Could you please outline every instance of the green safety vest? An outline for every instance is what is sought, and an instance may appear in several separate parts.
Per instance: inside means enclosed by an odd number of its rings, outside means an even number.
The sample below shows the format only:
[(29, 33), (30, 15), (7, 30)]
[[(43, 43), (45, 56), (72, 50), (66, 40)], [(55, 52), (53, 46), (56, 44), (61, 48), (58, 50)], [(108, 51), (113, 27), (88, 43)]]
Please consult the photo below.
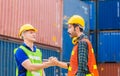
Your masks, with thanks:
[[(31, 63), (36, 64), (41, 64), (42, 62), (42, 54), (40, 50), (38, 49), (36, 49), (36, 52), (33, 52), (29, 50), (25, 47), (21, 45), (19, 48), (21, 48), (26, 54), (31, 62)], [(27, 69), (26, 76), (42, 76), (42, 70), (34, 71), (28, 71)], [(18, 68), (16, 68), (16, 76), (18, 76)], [(18, 48), (17, 47), (14, 51), (14, 55), (15, 54)]]

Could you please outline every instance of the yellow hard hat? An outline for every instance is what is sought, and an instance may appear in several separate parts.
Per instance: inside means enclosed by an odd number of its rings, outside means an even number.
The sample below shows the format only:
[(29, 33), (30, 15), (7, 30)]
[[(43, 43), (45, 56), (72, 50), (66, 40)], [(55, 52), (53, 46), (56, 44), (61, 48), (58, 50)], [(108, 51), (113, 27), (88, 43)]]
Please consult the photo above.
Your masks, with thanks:
[(85, 24), (85, 22), (83, 18), (81, 16), (77, 15), (72, 15), (74, 16), (70, 17), (69, 21), (68, 19), (68, 24), (79, 24), (80, 26), (80, 27), (84, 28)]
[(21, 36), (22, 32), (30, 30), (32, 30), (36, 32), (37, 32), (37, 29), (35, 28), (30, 24), (25, 24), (21, 26), (20, 30), (18, 35)]

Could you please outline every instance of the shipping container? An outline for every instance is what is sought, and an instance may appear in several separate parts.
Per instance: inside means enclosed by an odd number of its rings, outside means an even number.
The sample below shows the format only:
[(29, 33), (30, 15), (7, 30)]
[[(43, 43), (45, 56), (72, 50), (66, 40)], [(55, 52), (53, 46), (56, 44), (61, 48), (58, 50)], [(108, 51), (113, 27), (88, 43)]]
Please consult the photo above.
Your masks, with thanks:
[(67, 76), (68, 70), (66, 69), (62, 69), (61, 76)]
[(62, 60), (65, 61), (69, 61), (70, 60), (71, 52), (73, 47), (72, 40), (69, 35), (67, 31), (67, 28), (63, 28), (63, 44), (62, 48), (63, 46), (62, 51), (63, 49), (62, 54)]
[(97, 1), (95, 0), (80, 0), (83, 1), (87, 1), (85, 2), (90, 1)]
[[(17, 42), (14, 42), (7, 40), (0, 39), (0, 76), (15, 76), (16, 70), (15, 72), (16, 65), (15, 67), (16, 62), (15, 62), (13, 50), (19, 46), (21, 44)], [(43, 60), (46, 59), (47, 59), (51, 56), (57, 57), (60, 61), (60, 56), (61, 56), (60, 52), (55, 51), (57, 50), (51, 49), (40, 47), (37, 45), (39, 47), (42, 52)], [(46, 76), (60, 76), (60, 68), (55, 66), (54, 67), (46, 68), (45, 70)]]
[(15, 48), (19, 46), (19, 44), (13, 42), (9, 42), (1, 40), (0, 41), (0, 76), (15, 76), (15, 72), (16, 73), (15, 69), (16, 65), (15, 67), (14, 54), (13, 52), (14, 48)]
[(31, 0), (0, 0), (0, 28), (0, 34), (3, 35), (9, 36), (11, 37), (18, 38), (18, 34), (20, 26), (27, 23), (27, 24), (31, 24), (37, 28), (38, 30), (37, 37), (37, 41), (35, 42), (42, 43), (48, 45), (59, 47), (62, 47), (62, 18), (63, 4), (63, 0)]
[(96, 44), (96, 37), (95, 32), (90, 32), (90, 37), (89, 38), (92, 44), (94, 51), (94, 52), (97, 57), (97, 53)]
[(120, 76), (120, 63), (101, 63), (103, 64), (98, 64), (99, 76)]
[(99, 31), (98, 40), (98, 55), (97, 53), (98, 57), (97, 55), (98, 59), (97, 57), (99, 63), (100, 61), (101, 63), (106, 62), (120, 62), (120, 45), (119, 47), (120, 41), (120, 32), (115, 31), (117, 32), (113, 31), (115, 32), (111, 31), (112, 32), (108, 31), (110, 32), (106, 31), (101, 31), (100, 33)]
[(84, 32), (87, 36), (89, 32), (89, 25), (90, 25), (89, 21), (89, 17), (90, 13), (89, 14), (90, 9), (89, 11), (89, 5), (82, 1), (78, 0), (64, 0), (63, 4), (64, 2), (64, 6), (63, 9), (64, 7), (63, 13), (64, 11), (63, 15), (64, 14), (63, 20), (63, 24), (65, 24), (62, 26), (67, 27), (66, 22), (67, 24), (68, 19), (73, 15), (79, 15), (83, 17), (85, 21), (85, 28)]
[(99, 1), (98, 4), (98, 29), (102, 30), (111, 29), (120, 29), (120, 1), (118, 0), (112, 0), (106, 1), (102, 0), (104, 1)]
[(96, 28), (96, 2), (94, 1), (87, 0), (89, 1), (85, 1), (85, 3), (89, 4), (90, 10), (90, 30), (95, 30)]

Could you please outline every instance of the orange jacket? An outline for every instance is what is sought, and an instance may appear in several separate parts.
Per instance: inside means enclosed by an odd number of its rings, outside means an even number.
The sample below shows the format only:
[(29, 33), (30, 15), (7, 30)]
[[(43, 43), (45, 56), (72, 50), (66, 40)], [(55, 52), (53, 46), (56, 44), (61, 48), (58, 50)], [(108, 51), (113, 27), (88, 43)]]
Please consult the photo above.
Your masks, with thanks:
[[(99, 76), (98, 72), (95, 58), (93, 49), (91, 44), (89, 40), (87, 39), (83, 39), (81, 40), (87, 42), (88, 46), (88, 61), (87, 65), (88, 63), (88, 68), (91, 74), (91, 76)], [(68, 70), (68, 76), (75, 76), (78, 70), (78, 42), (73, 48), (71, 56), (70, 63)]]

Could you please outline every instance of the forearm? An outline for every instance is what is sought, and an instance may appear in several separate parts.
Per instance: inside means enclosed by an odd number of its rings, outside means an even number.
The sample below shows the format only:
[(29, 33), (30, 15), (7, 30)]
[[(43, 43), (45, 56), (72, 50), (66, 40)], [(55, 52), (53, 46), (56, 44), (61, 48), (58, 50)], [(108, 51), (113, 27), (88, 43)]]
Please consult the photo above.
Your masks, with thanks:
[(46, 76), (45, 73), (44, 69), (42, 72), (43, 72), (42, 76)]
[(47, 68), (51, 65), (50, 64), (49, 62), (46, 62), (42, 64), (31, 64), (30, 67), (32, 67), (28, 70), (33, 71), (34, 71), (42, 69)]
[(23, 67), (30, 71), (35, 71), (43, 69), (48, 67), (52, 65), (51, 64), (50, 62), (45, 62), (41, 64), (35, 64), (31, 63), (29, 59), (27, 60), (25, 60), (22, 64)]
[(68, 69), (68, 67), (67, 63), (59, 61), (57, 64), (57, 66), (61, 67), (62, 68)]

